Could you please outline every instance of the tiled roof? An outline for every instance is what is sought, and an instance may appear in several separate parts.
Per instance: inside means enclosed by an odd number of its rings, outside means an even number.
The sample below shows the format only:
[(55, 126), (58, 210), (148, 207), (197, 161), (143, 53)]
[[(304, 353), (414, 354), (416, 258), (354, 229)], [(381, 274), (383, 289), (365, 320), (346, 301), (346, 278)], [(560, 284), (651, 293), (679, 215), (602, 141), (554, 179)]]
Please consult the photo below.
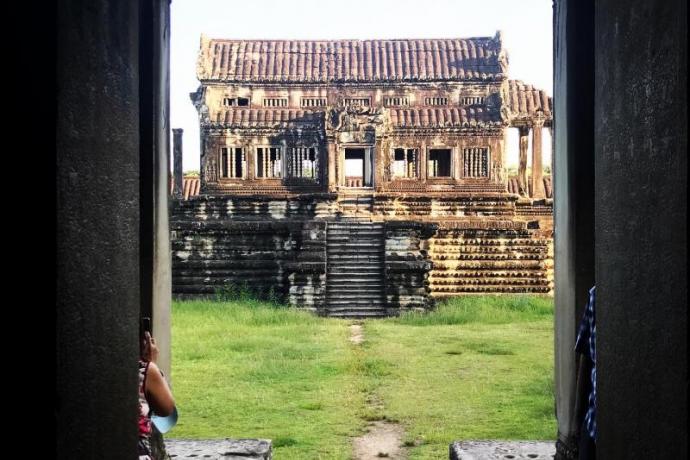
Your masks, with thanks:
[(390, 109), (391, 122), (394, 126), (403, 128), (424, 127), (481, 127), (502, 126), (502, 121), (497, 110), (488, 111), (486, 108), (478, 107), (476, 108), (422, 108)]
[(202, 36), (200, 51), (197, 64), (197, 75), (200, 81), (214, 80), (228, 82), (364, 82), (388, 80), (402, 81), (497, 80), (504, 79), (507, 68), (507, 59), (502, 49), (500, 33), (493, 37), (482, 37), (458, 39), (417, 39), (301, 41), (295, 40), (250, 40), (208, 39)]
[[(200, 180), (198, 176), (183, 176), (183, 199), (187, 200), (191, 197), (199, 195), (200, 189)], [(174, 179), (171, 175), (170, 182), (170, 193), (172, 194), (174, 191)]]
[(546, 92), (535, 88), (531, 85), (526, 84), (519, 80), (508, 80), (508, 90), (507, 101), (513, 117), (520, 119), (531, 119), (538, 111), (542, 111), (546, 119), (551, 119), (552, 115), (553, 103), (552, 98), (548, 96)]

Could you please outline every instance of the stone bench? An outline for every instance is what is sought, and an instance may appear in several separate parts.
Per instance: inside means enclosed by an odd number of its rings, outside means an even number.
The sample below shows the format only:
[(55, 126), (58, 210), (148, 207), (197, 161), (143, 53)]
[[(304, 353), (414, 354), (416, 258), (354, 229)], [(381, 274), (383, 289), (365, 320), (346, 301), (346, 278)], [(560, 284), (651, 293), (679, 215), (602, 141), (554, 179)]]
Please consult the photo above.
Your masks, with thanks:
[(199, 440), (165, 439), (166, 450), (171, 459), (177, 460), (184, 459), (207, 460), (272, 460), (272, 445), (271, 440), (261, 439), (231, 439), (209, 440)]
[(533, 459), (540, 460), (552, 460), (555, 456), (555, 441), (457, 441), (450, 444), (450, 460), (506, 460), (510, 459), (523, 460)]

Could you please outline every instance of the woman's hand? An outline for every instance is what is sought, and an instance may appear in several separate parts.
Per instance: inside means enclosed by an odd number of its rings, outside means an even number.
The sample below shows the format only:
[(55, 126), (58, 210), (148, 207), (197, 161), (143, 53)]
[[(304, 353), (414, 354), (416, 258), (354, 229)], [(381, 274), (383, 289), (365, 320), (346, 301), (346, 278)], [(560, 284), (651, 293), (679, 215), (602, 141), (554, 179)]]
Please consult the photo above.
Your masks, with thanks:
[(157, 362), (159, 354), (159, 350), (156, 344), (155, 340), (148, 331), (145, 332), (143, 357), (146, 361), (153, 362)]

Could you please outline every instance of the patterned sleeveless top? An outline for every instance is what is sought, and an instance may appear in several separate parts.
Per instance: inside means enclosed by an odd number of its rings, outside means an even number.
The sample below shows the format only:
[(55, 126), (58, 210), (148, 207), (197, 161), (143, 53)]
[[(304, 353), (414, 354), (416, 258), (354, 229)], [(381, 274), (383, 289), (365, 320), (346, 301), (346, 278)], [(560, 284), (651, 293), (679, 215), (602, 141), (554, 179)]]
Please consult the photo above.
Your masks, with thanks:
[(145, 394), (146, 376), (149, 364), (147, 361), (139, 360), (139, 378), (138, 397), (139, 407), (138, 424), (139, 440), (138, 444), (139, 460), (154, 460), (151, 456), (151, 451), (150, 438), (152, 430), (149, 404), (146, 398)]

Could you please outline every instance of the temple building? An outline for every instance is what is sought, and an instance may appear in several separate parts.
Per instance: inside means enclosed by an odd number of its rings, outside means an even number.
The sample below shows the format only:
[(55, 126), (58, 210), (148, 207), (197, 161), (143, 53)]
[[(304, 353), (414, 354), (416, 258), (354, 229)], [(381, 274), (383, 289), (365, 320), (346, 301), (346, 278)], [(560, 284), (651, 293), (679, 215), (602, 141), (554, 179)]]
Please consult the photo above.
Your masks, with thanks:
[[(392, 316), (405, 309), (429, 308), (437, 298), (476, 293), (552, 293), (552, 192), (550, 177), (543, 174), (542, 131), (552, 127), (552, 100), (544, 91), (508, 77), (508, 57), (499, 32), (493, 37), (454, 39), (347, 40), (323, 41), (201, 39), (197, 70), (200, 87), (190, 95), (200, 117), (201, 156), (198, 192), (175, 201), (172, 216), (174, 294), (180, 297), (210, 295), (227, 286), (247, 285), (259, 292), (273, 291), (285, 301), (330, 316)], [(506, 174), (506, 144), (510, 128), (519, 131), (519, 167), (515, 178)], [(526, 167), (531, 152), (531, 171)]]

